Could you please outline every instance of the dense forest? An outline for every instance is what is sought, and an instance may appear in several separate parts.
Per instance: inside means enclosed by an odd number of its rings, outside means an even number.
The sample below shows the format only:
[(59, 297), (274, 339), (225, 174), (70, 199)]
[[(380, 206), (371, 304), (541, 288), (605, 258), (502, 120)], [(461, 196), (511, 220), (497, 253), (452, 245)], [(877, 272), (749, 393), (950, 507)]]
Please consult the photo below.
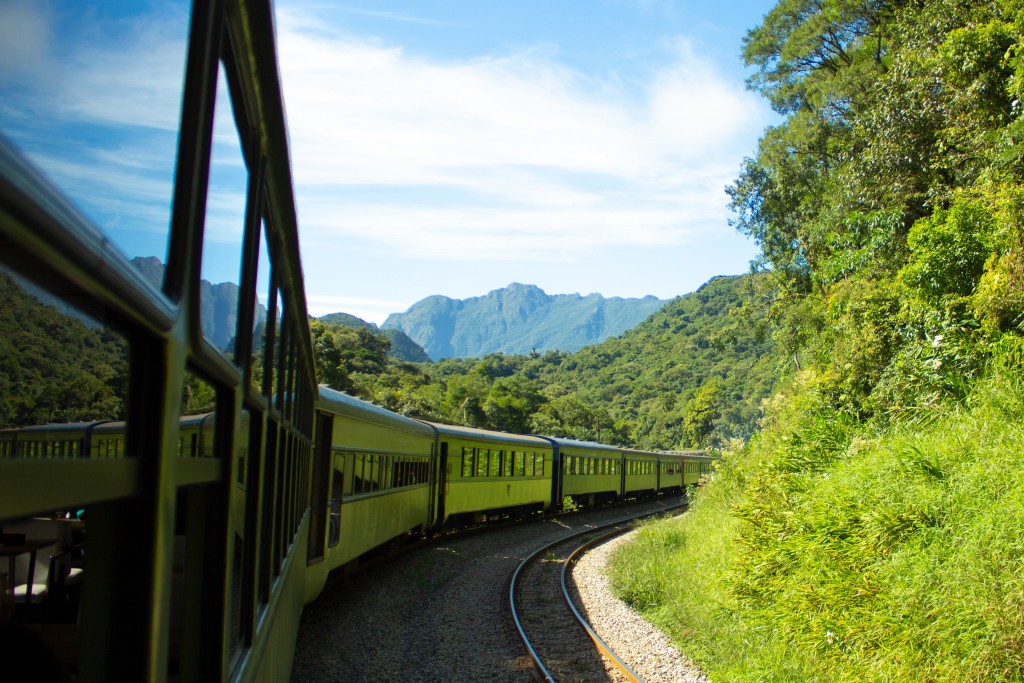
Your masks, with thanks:
[(652, 526), (615, 565), (617, 590), (671, 632), (717, 681), (1020, 681), (1024, 676), (1021, 656), (1024, 628), (1024, 394), (1024, 118), (1024, 6), (1023, 2), (780, 0), (743, 42), (743, 57), (755, 71), (748, 85), (768, 99), (784, 121), (768, 130), (728, 191), (738, 230), (757, 241), (760, 299), (780, 357), (793, 357), (795, 372), (783, 374), (751, 440), (728, 444), (714, 478), (699, 491), (684, 520)]

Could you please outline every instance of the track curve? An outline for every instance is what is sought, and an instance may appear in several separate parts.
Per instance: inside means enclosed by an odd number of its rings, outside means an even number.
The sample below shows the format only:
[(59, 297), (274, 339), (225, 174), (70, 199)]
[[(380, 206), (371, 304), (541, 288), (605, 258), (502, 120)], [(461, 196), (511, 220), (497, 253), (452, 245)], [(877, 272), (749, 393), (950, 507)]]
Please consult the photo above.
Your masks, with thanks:
[[(541, 546), (519, 564), (509, 582), (508, 599), (513, 622), (535, 668), (544, 681), (627, 681), (642, 683), (642, 679), (622, 661), (589, 624), (572, 598), (567, 575), (575, 561), (590, 548), (628, 531), (641, 519), (686, 507), (680, 505), (583, 530)], [(556, 604), (549, 597), (559, 590), (562, 600)], [(587, 636), (593, 644), (593, 648), (588, 647)]]

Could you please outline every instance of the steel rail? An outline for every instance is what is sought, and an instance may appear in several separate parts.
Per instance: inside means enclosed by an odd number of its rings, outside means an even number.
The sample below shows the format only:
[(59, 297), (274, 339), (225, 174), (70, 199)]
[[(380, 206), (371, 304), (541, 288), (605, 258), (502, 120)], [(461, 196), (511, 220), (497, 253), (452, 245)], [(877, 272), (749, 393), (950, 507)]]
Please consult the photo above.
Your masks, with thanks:
[[(545, 665), (526, 632), (517, 607), (517, 596), (520, 578), (528, 566), (539, 556), (554, 547), (563, 544), (576, 538), (626, 524), (627, 528), (616, 529), (586, 543), (583, 547), (587, 547), (601, 540), (624, 532), (640, 520), (674, 510), (687, 507), (685, 502), (656, 511), (644, 513), (570, 534), (542, 546), (525, 558), (517, 567), (510, 578), (508, 597), (512, 618), (518, 633), (535, 667), (546, 683), (558, 683)], [(593, 630), (576, 608), (574, 602), (566, 595), (569, 607), (581, 626), (594, 641), (600, 652), (607, 655), (611, 660), (630, 680), (643, 683), (641, 679), (625, 665)], [(562, 584), (564, 593), (566, 588), (565, 567), (576, 553), (575, 551), (562, 567)]]

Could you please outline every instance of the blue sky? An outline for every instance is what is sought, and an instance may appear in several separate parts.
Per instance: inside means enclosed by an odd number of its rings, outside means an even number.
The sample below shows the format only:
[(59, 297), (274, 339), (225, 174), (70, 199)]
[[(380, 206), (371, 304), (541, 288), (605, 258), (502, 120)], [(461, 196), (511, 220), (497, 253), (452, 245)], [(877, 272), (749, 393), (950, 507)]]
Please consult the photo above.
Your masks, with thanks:
[[(713, 275), (744, 272), (756, 248), (729, 228), (724, 190), (773, 116), (763, 101), (744, 89), (739, 40), (775, 4), (766, 0), (714, 3), (692, 0), (458, 2), (435, 0), (365, 3), (277, 0), (276, 5), (280, 66), (289, 127), (308, 303), (314, 316), (340, 310), (377, 322), (432, 293), (465, 299), (516, 282), (537, 284), (550, 293), (599, 292), (607, 296), (676, 296), (693, 290)], [(30, 155), (128, 255), (163, 255), (188, 15), (180, 3), (89, 3), (8, 0), (0, 12), (0, 129)], [(208, 221), (215, 241), (204, 256), (204, 275), (214, 281), (235, 280), (245, 180), (228, 108), (218, 109)]]

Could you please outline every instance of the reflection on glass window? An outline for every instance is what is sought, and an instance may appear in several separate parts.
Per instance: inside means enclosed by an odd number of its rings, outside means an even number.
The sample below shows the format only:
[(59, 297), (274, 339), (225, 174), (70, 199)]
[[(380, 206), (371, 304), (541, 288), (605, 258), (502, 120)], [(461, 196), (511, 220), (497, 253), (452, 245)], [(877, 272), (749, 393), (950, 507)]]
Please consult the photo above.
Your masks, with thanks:
[(13, 428), (54, 423), (72, 423), (82, 425), (82, 434), (73, 437), (75, 444), (57, 445), (51, 430), (39, 437), (40, 444), (31, 446), (32, 454), (53, 457), (80, 457), (86, 454), (88, 424), (103, 420), (123, 421), (127, 404), (128, 378), (128, 345), (123, 338), (60, 299), (5, 271), (0, 264), (0, 415), (0, 428)]
[(21, 40), (0, 40), (0, 131), (36, 164), (128, 258), (142, 257), (165, 263), (189, 14), (187, 2), (139, 3), (112, 2), (54, 3), (25, 0), (10, 0), (0, 3), (0, 22), (7, 36), (18, 36)]
[(263, 356), (266, 343), (267, 319), (267, 306), (270, 294), (270, 262), (267, 247), (266, 228), (265, 221), (260, 222), (259, 246), (255, 277), (257, 298), (253, 320), (253, 342), (250, 360), (250, 382), (252, 387), (257, 390), (262, 389), (263, 369)]
[(223, 66), (219, 73), (205, 223), (201, 274), (203, 282), (200, 295), (202, 333), (215, 347), (229, 354), (233, 353), (236, 333), (241, 253), (246, 207), (247, 173), (238, 132), (234, 119)]

